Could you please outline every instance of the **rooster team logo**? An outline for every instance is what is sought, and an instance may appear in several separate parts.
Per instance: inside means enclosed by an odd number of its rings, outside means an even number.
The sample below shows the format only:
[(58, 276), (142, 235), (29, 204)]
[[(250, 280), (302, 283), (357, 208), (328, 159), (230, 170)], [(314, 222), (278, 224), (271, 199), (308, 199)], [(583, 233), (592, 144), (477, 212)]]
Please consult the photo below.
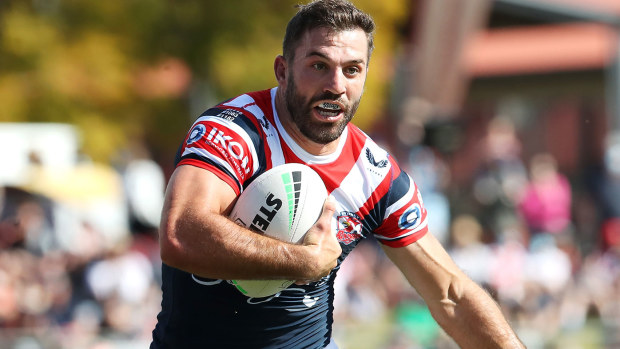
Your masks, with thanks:
[(360, 219), (354, 212), (340, 212), (337, 218), (338, 223), (337, 238), (339, 241), (347, 245), (361, 238), (362, 238), (362, 224)]

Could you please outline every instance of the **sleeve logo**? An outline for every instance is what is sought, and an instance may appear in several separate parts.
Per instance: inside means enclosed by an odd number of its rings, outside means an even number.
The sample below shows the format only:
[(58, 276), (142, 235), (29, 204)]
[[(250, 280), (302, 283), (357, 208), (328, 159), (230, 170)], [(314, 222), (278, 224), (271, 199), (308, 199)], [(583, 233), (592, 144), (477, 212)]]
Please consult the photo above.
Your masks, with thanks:
[(203, 137), (206, 132), (206, 127), (202, 124), (196, 124), (190, 131), (186, 144), (189, 145), (197, 141)]
[(413, 228), (420, 224), (421, 212), (420, 206), (416, 203), (407, 209), (401, 216), (399, 220), (399, 228), (404, 229), (408, 229)]
[(248, 167), (249, 159), (247, 155), (245, 154), (243, 145), (241, 143), (234, 141), (233, 137), (227, 135), (222, 131), (215, 127), (214, 126), (208, 135), (206, 141), (211, 143), (214, 147), (222, 149), (228, 156), (240, 162), (239, 164), (243, 170), (246, 175), (250, 172), (250, 168)]

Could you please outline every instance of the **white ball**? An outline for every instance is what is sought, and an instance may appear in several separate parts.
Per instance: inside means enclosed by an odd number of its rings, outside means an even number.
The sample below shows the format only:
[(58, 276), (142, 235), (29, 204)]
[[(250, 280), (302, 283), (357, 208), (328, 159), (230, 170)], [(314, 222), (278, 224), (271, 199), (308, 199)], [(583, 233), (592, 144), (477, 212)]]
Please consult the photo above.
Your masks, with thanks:
[[(319, 175), (308, 166), (296, 163), (289, 163), (272, 168), (259, 176), (241, 193), (230, 215), (231, 220), (251, 230), (271, 236), (281, 240), (293, 243), (300, 243), (307, 232), (317, 220), (321, 213), (324, 202), (327, 196), (327, 191), (323, 182)], [(232, 280), (233, 285), (242, 293), (249, 297), (257, 298), (271, 296), (285, 289), (292, 284), (295, 280)]]

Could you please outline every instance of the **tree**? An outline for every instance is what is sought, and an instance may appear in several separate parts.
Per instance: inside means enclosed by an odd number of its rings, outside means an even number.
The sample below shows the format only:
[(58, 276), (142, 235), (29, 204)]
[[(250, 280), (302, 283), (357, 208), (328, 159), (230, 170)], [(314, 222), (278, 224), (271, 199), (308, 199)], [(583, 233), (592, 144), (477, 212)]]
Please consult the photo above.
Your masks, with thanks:
[[(65, 122), (77, 125), (83, 134), (83, 152), (97, 161), (110, 161), (122, 150), (134, 143), (145, 143), (157, 160), (171, 159), (178, 143), (197, 114), (215, 102), (249, 90), (261, 89), (276, 85), (272, 69), (273, 60), (281, 51), (281, 42), (287, 21), (295, 13), (294, 0), (178, 1), (149, 0), (107, 1), (62, 0), (25, 2), (16, 0), (5, 0), (0, 7), (0, 120), (16, 122)], [(356, 117), (356, 123), (363, 128), (371, 127), (373, 119), (383, 116), (386, 105), (387, 88), (392, 76), (392, 55), (398, 42), (397, 29), (406, 19), (408, 13), (406, 0), (381, 1), (361, 0), (355, 4), (373, 15), (378, 25), (375, 51), (371, 62), (364, 100)]]

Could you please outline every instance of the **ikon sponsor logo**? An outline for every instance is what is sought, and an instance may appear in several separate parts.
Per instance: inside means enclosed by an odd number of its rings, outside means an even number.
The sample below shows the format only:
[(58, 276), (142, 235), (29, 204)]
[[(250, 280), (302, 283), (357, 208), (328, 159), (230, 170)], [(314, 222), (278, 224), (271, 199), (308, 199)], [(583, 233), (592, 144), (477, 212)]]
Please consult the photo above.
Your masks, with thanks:
[(340, 212), (337, 218), (337, 239), (341, 242), (347, 245), (351, 244), (353, 242), (362, 238), (362, 224), (360, 219), (355, 213), (351, 212), (343, 211), (345, 212)]
[(250, 168), (248, 167), (249, 159), (247, 155), (245, 154), (243, 146), (238, 142), (234, 141), (232, 136), (225, 135), (224, 131), (219, 130), (218, 128), (214, 127), (207, 136), (206, 140), (217, 146), (221, 148), (232, 158), (241, 162), (240, 165), (245, 173), (246, 174), (250, 173)]

